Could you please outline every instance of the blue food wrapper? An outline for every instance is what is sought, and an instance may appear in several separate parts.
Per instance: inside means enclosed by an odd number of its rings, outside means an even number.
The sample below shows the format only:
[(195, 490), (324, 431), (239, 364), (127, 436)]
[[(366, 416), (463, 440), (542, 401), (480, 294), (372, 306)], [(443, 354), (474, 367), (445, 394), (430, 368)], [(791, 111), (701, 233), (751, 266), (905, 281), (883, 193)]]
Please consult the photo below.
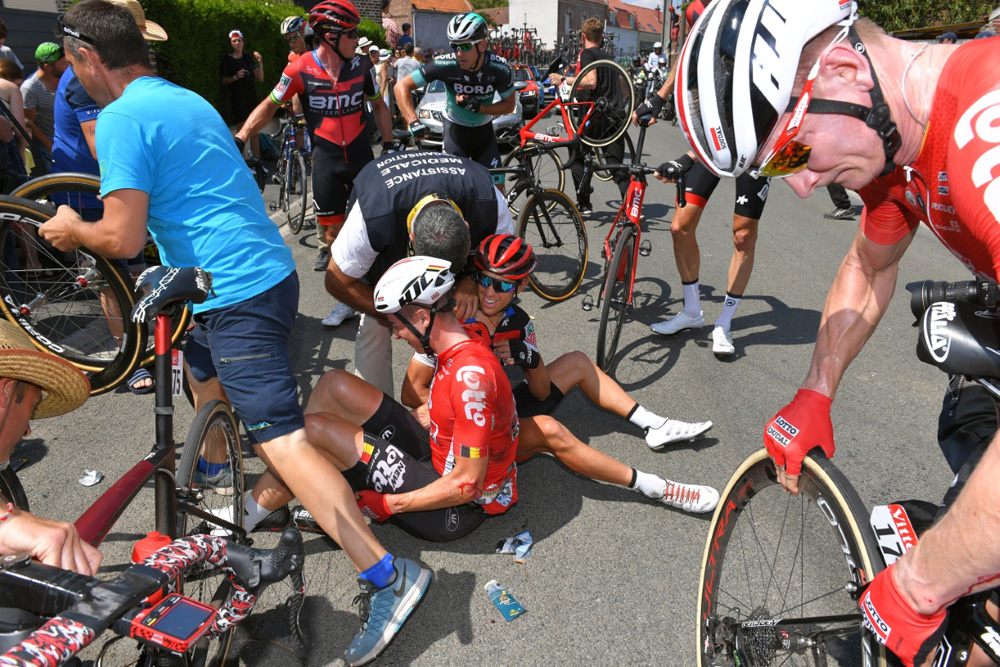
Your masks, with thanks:
[(526, 557), (530, 554), (533, 539), (529, 531), (525, 530), (513, 537), (507, 538), (499, 542), (497, 546), (496, 552), (502, 554), (514, 554), (514, 561), (524, 565)]
[(492, 603), (498, 610), (505, 621), (509, 621), (525, 613), (525, 609), (513, 596), (506, 588), (498, 584), (497, 580), (490, 580), (484, 587)]

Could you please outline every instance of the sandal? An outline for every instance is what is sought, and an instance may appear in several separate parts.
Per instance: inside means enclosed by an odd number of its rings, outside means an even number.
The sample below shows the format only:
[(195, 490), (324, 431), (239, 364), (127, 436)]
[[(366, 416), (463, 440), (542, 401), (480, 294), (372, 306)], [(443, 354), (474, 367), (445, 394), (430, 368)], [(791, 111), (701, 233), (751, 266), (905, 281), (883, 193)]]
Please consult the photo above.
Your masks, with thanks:
[(152, 376), (146, 368), (139, 367), (128, 380), (127, 385), (130, 391), (136, 395), (141, 395), (153, 392), (155, 388), (155, 381), (147, 386), (137, 386), (145, 380), (153, 380)]

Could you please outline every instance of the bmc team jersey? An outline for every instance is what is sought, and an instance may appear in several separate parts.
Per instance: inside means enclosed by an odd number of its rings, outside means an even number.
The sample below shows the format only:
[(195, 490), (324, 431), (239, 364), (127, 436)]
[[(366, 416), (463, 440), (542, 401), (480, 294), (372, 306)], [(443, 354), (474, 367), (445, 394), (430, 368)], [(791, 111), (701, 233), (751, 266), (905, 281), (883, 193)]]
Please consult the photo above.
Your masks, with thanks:
[(443, 476), (451, 472), (457, 458), (489, 459), (484, 485), (480, 496), (474, 500), (489, 514), (500, 514), (517, 501), (516, 459), (519, 425), (510, 384), (497, 359), (489, 348), (475, 338), (461, 342), (439, 353), (428, 404), (433, 468)]
[(921, 222), (925, 223), (948, 249), (971, 271), (982, 278), (1000, 280), (1000, 181), (997, 170), (1000, 137), (995, 121), (1000, 111), (1000, 74), (995, 63), (996, 46), (987, 39), (971, 41), (956, 49), (947, 62), (938, 81), (920, 154), (912, 165), (899, 167), (891, 174), (874, 182), (859, 192), (866, 205), (863, 223), (866, 236), (876, 243), (891, 244), (900, 240)]
[(199, 266), (212, 273), (215, 296), (193, 307), (195, 314), (238, 303), (259, 294), (281, 282), (295, 270), (291, 250), (285, 244), (277, 226), (268, 218), (261, 195), (222, 118), (208, 102), (193, 92), (157, 77), (141, 77), (129, 83), (121, 97), (104, 108), (97, 118), (96, 140), (102, 197), (120, 189), (136, 189), (149, 194), (148, 227), (166, 265), (176, 267)]
[(270, 95), (273, 102), (283, 104), (290, 101), (298, 93), (301, 99), (306, 123), (315, 136), (345, 148), (357, 140), (368, 141), (362, 134), (366, 127), (364, 102), (380, 99), (380, 92), (374, 78), (369, 75), (372, 65), (370, 57), (355, 56), (351, 61), (343, 61), (339, 79), (335, 84), (319, 62), (317, 51), (304, 54), (286, 66), (280, 80)]
[(419, 88), (431, 81), (440, 80), (445, 83), (447, 100), (445, 114), (447, 119), (460, 125), (471, 127), (481, 126), (492, 122), (493, 115), (473, 112), (458, 106), (456, 99), (457, 94), (471, 95), (484, 105), (494, 104), (494, 93), (499, 93), (501, 99), (507, 99), (514, 91), (510, 67), (505, 59), (486, 50), (483, 55), (483, 63), (479, 70), (472, 72), (463, 69), (458, 65), (457, 57), (454, 53), (436, 57), (433, 61), (412, 72), (410, 76)]
[(493, 184), (488, 170), (470, 159), (429, 151), (404, 151), (383, 156), (367, 164), (356, 177), (352, 203), (344, 227), (331, 249), (333, 260), (346, 275), (357, 278), (363, 277), (373, 286), (388, 267), (409, 255), (407, 219), (413, 207), (425, 196), (434, 193), (446, 197), (456, 204), (468, 224), (472, 248), (477, 247), (484, 237), (496, 233), (514, 233), (509, 212)]
[(487, 325), (471, 317), (462, 325), (468, 333), (481, 339), (486, 345), (491, 346), (497, 341), (506, 340), (516, 340), (524, 342), (533, 352), (538, 353), (537, 340), (532, 319), (525, 311), (513, 304), (509, 304), (491, 336)]

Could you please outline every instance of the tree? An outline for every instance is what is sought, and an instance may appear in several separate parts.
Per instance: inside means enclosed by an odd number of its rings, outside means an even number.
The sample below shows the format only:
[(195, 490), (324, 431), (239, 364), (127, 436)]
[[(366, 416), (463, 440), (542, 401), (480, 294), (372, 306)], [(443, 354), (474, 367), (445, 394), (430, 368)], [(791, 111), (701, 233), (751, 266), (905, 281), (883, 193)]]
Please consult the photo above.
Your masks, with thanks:
[(508, 0), (470, 0), (470, 3), (474, 9), (480, 9), (500, 7), (508, 7)]
[(859, 13), (869, 18), (889, 32), (899, 30), (976, 21), (985, 21), (997, 0), (968, 0), (958, 3), (953, 0), (895, 0), (888, 2), (881, 0), (859, 0)]

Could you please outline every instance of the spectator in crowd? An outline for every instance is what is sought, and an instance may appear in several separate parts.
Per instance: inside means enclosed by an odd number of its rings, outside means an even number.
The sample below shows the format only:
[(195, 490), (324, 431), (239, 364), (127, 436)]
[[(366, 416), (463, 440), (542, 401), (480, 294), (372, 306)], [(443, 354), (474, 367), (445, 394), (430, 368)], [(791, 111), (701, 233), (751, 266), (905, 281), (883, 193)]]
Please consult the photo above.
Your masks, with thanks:
[[(254, 81), (263, 81), (262, 55), (255, 51), (250, 55), (244, 53), (244, 37), (240, 30), (233, 30), (228, 34), (233, 52), (223, 57), (220, 69), (222, 85), (228, 87), (230, 98), (231, 122), (236, 125), (238, 130), (257, 105), (258, 99)], [(254, 157), (260, 158), (259, 132), (251, 132), (249, 140)]]
[(362, 36), (359, 40), (356, 50), (357, 55), (363, 56), (368, 54), (370, 47), (374, 45), (368, 37)]
[[(20, 86), (24, 101), (25, 116), (33, 138), (41, 142), (47, 152), (51, 152), (54, 132), (54, 108), (55, 94), (61, 77), (67, 66), (67, 62), (62, 46), (53, 42), (45, 42), (38, 46), (35, 53), (38, 69)], [(48, 157), (43, 155), (36, 146), (32, 146), (34, 168), (31, 174), (33, 178), (50, 172)]]
[(413, 44), (409, 43), (403, 47), (404, 56), (396, 62), (396, 82), (402, 81), (413, 72), (419, 69), (421, 65), (420, 61), (415, 56), (420, 49), (415, 48)]
[(411, 23), (402, 23), (402, 34), (397, 41), (397, 45), (405, 47), (406, 44), (415, 44), (413, 37), (411, 35)]
[(21, 71), (23, 74), (23, 65), (16, 56), (11, 48), (5, 45), (5, 41), (8, 35), (8, 30), (3, 20), (0, 18), (0, 60), (4, 60), (4, 59), (13, 61)]
[(0, 103), (3, 113), (0, 117), (0, 177), (0, 193), (7, 194), (15, 187), (26, 181), (28, 176), (24, 160), (25, 149), (28, 145), (27, 139), (17, 130), (12, 119), (24, 129), (25, 123), (22, 95), (19, 86), (21, 82), (21, 69), (12, 60), (0, 59)]
[(392, 85), (393, 83), (390, 73), (390, 51), (383, 49), (379, 49), (375, 44), (369, 49), (369, 54), (373, 63), (374, 69), (374, 74), (380, 90), (383, 91), (383, 95), (391, 117), (393, 109)]
[[(425, 58), (423, 50), (419, 47), (415, 47), (413, 50), (412, 57), (417, 63), (419, 68), (424, 62)], [(428, 61), (432, 58), (428, 58)], [(433, 51), (430, 52), (433, 53)]]
[(676, 7), (672, 7), (670, 11), (670, 54), (676, 54), (678, 45), (677, 42), (679, 36), (680, 18), (680, 10)]
[(996, 36), (994, 32), (988, 30), (984, 30), (976, 35), (974, 39), (979, 39), (992, 37)]
[(939, 43), (944, 44), (955, 44), (958, 38), (956, 33), (949, 31), (939, 36), (938, 39)]
[(390, 0), (383, 0), (382, 7), (382, 24), (385, 31), (385, 35), (387, 43), (390, 49), (395, 49), (398, 45), (398, 41), (401, 35), (400, 29), (394, 19), (388, 14), (389, 10)]

